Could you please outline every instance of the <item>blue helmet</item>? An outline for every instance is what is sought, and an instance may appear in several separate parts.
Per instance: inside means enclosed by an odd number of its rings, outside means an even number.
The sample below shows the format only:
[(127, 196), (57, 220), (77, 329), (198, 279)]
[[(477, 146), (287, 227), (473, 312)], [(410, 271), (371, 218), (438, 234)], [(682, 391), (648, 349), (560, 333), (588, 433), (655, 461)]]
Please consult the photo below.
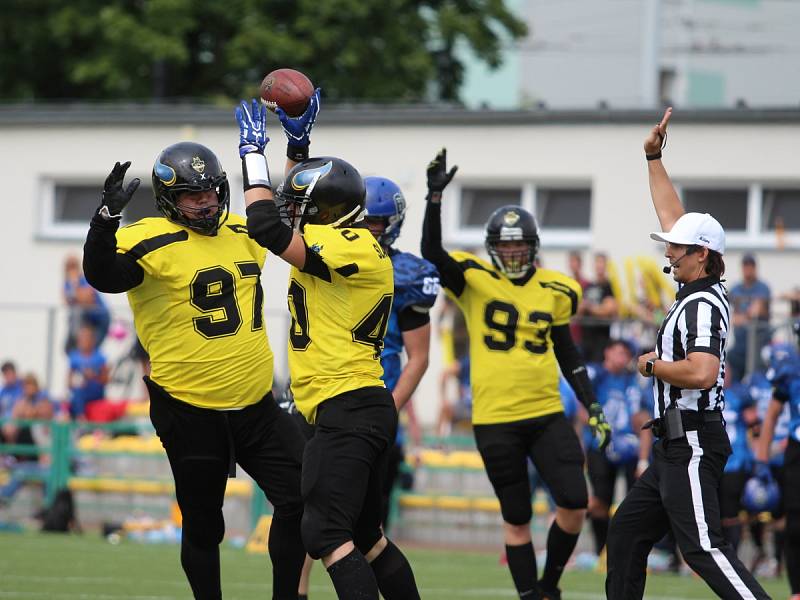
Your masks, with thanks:
[(754, 476), (746, 481), (742, 496), (742, 505), (748, 512), (755, 513), (773, 511), (778, 508), (780, 501), (780, 490), (777, 482), (771, 478), (765, 480), (761, 478)]
[(385, 230), (378, 238), (379, 243), (385, 246), (390, 246), (399, 236), (406, 210), (406, 201), (402, 192), (397, 184), (387, 178), (372, 176), (364, 178), (366, 190), (366, 218), (385, 218)]

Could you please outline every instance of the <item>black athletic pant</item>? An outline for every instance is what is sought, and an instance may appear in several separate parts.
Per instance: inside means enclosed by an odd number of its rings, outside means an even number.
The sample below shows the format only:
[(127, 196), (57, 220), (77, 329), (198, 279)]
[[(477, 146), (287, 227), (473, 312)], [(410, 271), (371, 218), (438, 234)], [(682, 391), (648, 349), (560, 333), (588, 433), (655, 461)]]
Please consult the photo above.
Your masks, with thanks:
[(685, 437), (670, 441), (659, 440), (654, 447), (654, 461), (629, 492), (612, 519), (608, 536), (606, 594), (609, 600), (642, 599), (645, 585), (647, 556), (654, 545), (671, 527), (683, 557), (692, 569), (699, 574), (719, 597), (725, 599), (762, 599), (770, 598), (738, 559), (732, 547), (722, 535), (718, 494), (720, 481), (727, 458), (732, 453), (722, 422), (706, 422), (697, 430), (687, 430)]
[(266, 494), (274, 509), (269, 541), (270, 557), (273, 564), (273, 599), (295, 599), (305, 552), (299, 539), (302, 510), (300, 479), (304, 440), (295, 421), (278, 407), (270, 392), (257, 403), (239, 410), (221, 411), (199, 408), (177, 400), (149, 378), (145, 378), (150, 395), (150, 417), (167, 454), (174, 477), (177, 501), (182, 513), (183, 523), (181, 561), (195, 597), (204, 600), (221, 599), (221, 590), (218, 546), (224, 536), (223, 501), (230, 467), (233, 459), (249, 474)]

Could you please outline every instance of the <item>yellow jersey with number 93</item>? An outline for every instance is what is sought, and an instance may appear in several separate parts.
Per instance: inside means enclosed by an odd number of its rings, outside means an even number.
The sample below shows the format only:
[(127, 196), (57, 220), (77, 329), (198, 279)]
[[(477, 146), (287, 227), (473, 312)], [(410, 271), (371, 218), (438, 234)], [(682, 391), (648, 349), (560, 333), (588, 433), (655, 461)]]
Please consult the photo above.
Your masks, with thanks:
[(463, 312), (470, 337), (470, 374), (473, 397), (473, 424), (503, 423), (547, 415), (563, 410), (559, 392), (559, 368), (554, 354), (550, 332), (552, 326), (565, 325), (575, 313), (581, 297), (581, 288), (575, 280), (556, 271), (539, 268), (525, 284), (517, 285), (491, 264), (465, 252), (451, 252), (451, 256), (461, 265), (466, 282), (463, 293), (454, 299)]
[(263, 320), (263, 289), (259, 278), (267, 252), (249, 238), (244, 219), (232, 213), (215, 236), (202, 235), (162, 218), (146, 218), (117, 231), (117, 251), (134, 257), (145, 272), (143, 283), (127, 292), (138, 335), (151, 360), (151, 378), (177, 399), (199, 407), (217, 409), (235, 409), (256, 403), (272, 388), (273, 359)]
[(296, 406), (309, 422), (314, 423), (317, 405), (341, 393), (366, 387), (383, 386), (380, 356), (392, 306), (394, 285), (392, 263), (370, 232), (364, 228), (341, 229), (328, 225), (305, 225), (303, 235), (306, 245), (321, 257), (327, 268), (327, 277), (320, 277), (292, 268), (288, 294), (288, 303), (292, 318), (289, 335), (289, 364), (292, 389)]

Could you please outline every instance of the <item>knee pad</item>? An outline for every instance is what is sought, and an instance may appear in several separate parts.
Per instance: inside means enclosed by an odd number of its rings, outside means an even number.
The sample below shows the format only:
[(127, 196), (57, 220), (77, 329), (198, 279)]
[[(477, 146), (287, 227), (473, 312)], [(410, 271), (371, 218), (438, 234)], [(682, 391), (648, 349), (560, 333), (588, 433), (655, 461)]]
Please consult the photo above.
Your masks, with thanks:
[(182, 536), (195, 546), (200, 548), (217, 547), (223, 540), (225, 527), (223, 515), (221, 509), (216, 511), (208, 510), (189, 509), (184, 512), (182, 516)]
[(532, 509), (530, 495), (530, 488), (527, 480), (497, 490), (498, 499), (500, 503), (502, 516), (504, 521), (512, 525), (524, 525), (530, 522), (532, 517)]
[(362, 531), (356, 530), (354, 533), (354, 542), (359, 551), (366, 556), (378, 542), (382, 538), (383, 534), (379, 527), (368, 531)]

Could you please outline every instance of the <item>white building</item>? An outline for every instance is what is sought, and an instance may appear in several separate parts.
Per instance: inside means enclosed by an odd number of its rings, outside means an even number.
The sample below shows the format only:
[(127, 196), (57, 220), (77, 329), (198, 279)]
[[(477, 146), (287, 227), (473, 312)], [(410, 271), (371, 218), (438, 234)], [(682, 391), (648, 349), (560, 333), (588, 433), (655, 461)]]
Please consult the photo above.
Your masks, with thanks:
[[(542, 227), (542, 256), (546, 266), (564, 270), (568, 249), (605, 250), (619, 265), (627, 257), (644, 255), (660, 262), (662, 249), (647, 236), (659, 226), (650, 202), (641, 141), (660, 114), (652, 112), (508, 112), (417, 108), (324, 109), (313, 136), (313, 153), (339, 155), (356, 165), (364, 175), (379, 174), (394, 178), (404, 189), (410, 208), (398, 247), (418, 253), (424, 204), (426, 164), (445, 145), (451, 163), (460, 165), (457, 178), (445, 195), (444, 230), (448, 246), (481, 247), (484, 219), (496, 206), (518, 202), (536, 211)], [(132, 160), (129, 177), (139, 176), (145, 184), (130, 209), (141, 215), (153, 209), (147, 184), (153, 160), (163, 147), (187, 138), (208, 145), (218, 153), (232, 181), (234, 211), (243, 211), (237, 132), (231, 109), (188, 106), (8, 106), (0, 108), (0, 155), (4, 171), (1, 280), (0, 309), (0, 360), (14, 358), (22, 371), (32, 370), (48, 378), (55, 395), (64, 393), (63, 314), (47, 311), (61, 303), (62, 264), (67, 253), (79, 253), (106, 175), (116, 161)], [(710, 210), (728, 228), (728, 281), (739, 280), (739, 259), (744, 251), (757, 251), (761, 276), (780, 294), (800, 283), (800, 159), (796, 149), (800, 133), (800, 111), (735, 111), (676, 112), (664, 161), (692, 210)], [(270, 338), (282, 365), (284, 361), (287, 268), (277, 259), (269, 257), (263, 278)], [(434, 340), (431, 365), (418, 394), (419, 413), (431, 423), (437, 410), (437, 378), (441, 361), (438, 340)], [(284, 165), (284, 140), (276, 120), (272, 120), (268, 154), (275, 174)], [(114, 296), (108, 301), (125, 315), (125, 296)]]
[(751, 107), (799, 107), (800, 98), (800, 41), (795, 28), (800, 19), (800, 3), (788, 0), (507, 0), (507, 4), (528, 24), (529, 35), (521, 41), (505, 43), (504, 62), (499, 72), (491, 72), (467, 51), (460, 53), (469, 64), (461, 97), (468, 106), (486, 104), (494, 109), (533, 106), (540, 102), (552, 109), (595, 108), (604, 104), (616, 109), (651, 108), (663, 101), (682, 108), (733, 107), (742, 102)]

